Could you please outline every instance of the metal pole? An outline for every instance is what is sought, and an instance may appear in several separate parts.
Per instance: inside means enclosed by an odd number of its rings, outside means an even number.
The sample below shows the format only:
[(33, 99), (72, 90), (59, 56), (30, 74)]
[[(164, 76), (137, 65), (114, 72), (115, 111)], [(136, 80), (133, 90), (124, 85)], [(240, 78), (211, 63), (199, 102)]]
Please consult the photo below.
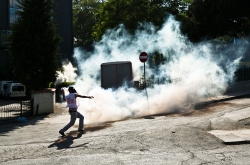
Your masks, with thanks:
[(36, 115), (38, 115), (39, 108), (39, 104), (37, 104), (36, 111)]
[(246, 66), (244, 64), (243, 76), (243, 80), (246, 80)]
[(146, 83), (145, 70), (145, 61), (144, 63), (144, 85), (146, 88)]
[(21, 107), (21, 117), (23, 117), (22, 107), (23, 105), (21, 100), (21, 105), (20, 103)]

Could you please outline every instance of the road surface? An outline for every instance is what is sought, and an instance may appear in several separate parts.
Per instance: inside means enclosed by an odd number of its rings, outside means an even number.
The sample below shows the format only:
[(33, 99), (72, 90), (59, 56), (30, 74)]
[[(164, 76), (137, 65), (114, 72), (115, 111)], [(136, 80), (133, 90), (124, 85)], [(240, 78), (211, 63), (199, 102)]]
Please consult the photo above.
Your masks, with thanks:
[(242, 132), (250, 130), (250, 119), (246, 112), (250, 111), (250, 97), (236, 99), (214, 103), (202, 106), (192, 112), (185, 114), (171, 114), (151, 116), (151, 118), (139, 118), (121, 121), (88, 125), (85, 126), (86, 134), (77, 134), (77, 124), (73, 127), (69, 129), (65, 138), (59, 137), (58, 130), (62, 128), (69, 119), (67, 114), (52, 114), (44, 118), (40, 117), (27, 121), (26, 123), (12, 124), (0, 126), (0, 165), (25, 164), (66, 164), (108, 164), (106, 165), (134, 164), (179, 165), (197, 165), (204, 164), (208, 165), (231, 164), (250, 164), (250, 145), (247, 140), (242, 140), (230, 142), (230, 140), (225, 142), (218, 132), (223, 131), (236, 131), (231, 133), (231, 141), (232, 139), (232, 133), (236, 136)]

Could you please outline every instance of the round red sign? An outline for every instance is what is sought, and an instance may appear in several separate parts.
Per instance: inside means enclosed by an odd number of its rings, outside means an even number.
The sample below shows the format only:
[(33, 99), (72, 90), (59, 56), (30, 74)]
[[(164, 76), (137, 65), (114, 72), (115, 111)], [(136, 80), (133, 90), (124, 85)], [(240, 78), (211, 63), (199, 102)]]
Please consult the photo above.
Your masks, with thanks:
[(140, 61), (144, 63), (145, 62), (147, 61), (148, 57), (148, 56), (146, 52), (142, 52), (139, 57)]

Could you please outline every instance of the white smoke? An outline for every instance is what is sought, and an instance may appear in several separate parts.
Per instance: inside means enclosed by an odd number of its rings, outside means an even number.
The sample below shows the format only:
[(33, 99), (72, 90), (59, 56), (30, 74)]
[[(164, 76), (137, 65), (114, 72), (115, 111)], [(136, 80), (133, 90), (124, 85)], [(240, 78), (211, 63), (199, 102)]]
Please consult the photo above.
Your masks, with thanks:
[[(179, 34), (179, 23), (170, 17), (163, 26), (161, 30), (157, 31), (152, 25), (148, 24), (140, 25), (148, 28), (145, 30), (138, 30), (133, 36), (128, 33), (121, 24), (117, 30), (108, 30), (100, 42), (96, 43), (94, 49), (91, 53), (75, 49), (74, 56), (78, 63), (80, 74), (74, 81), (76, 82), (75, 87), (79, 94), (94, 96), (94, 99), (78, 99), (80, 103), (79, 110), (84, 114), (86, 123), (91, 123), (120, 120), (128, 118), (143, 116), (162, 113), (183, 112), (190, 110), (192, 105), (207, 97), (219, 95), (225, 91), (229, 82), (233, 81), (233, 74), (237, 67), (237, 63), (244, 52), (244, 49), (238, 49), (234, 51), (235, 58), (222, 57), (218, 54), (214, 53), (212, 44), (206, 42), (195, 45), (191, 44), (187, 39)], [(143, 64), (139, 60), (139, 54), (142, 52), (147, 52), (149, 56), (156, 50), (169, 56), (170, 61), (160, 67), (157, 76), (154, 70), (149, 68), (148, 62), (146, 62), (146, 77), (153, 74), (157, 77), (165, 77), (178, 78), (179, 81), (169, 84), (153, 85), (155, 86), (147, 89), (147, 96), (145, 90), (137, 90), (134, 88), (121, 87), (116, 90), (101, 88), (100, 77), (100, 65), (105, 62), (124, 61), (132, 61), (133, 75), (135, 82), (143, 75), (142, 68)], [(75, 69), (68, 69), (72, 75)]]
[(69, 61), (67, 64), (66, 62), (63, 66), (63, 70), (65, 71), (62, 72), (58, 71), (57, 74), (58, 74), (57, 81), (54, 83), (57, 84), (64, 82), (73, 82), (75, 81), (77, 76), (76, 72), (77, 68), (73, 67), (73, 66)]

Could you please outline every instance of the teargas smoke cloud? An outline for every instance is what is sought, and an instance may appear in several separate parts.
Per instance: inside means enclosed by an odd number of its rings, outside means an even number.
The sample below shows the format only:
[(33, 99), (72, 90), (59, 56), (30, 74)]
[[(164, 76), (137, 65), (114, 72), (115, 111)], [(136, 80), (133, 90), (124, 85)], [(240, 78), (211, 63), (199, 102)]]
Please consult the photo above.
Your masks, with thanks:
[(63, 70), (64, 70), (63, 74), (62, 72), (58, 72), (57, 71), (58, 75), (57, 79), (56, 84), (58, 84), (62, 82), (74, 82), (76, 79), (77, 78), (77, 74), (75, 73), (77, 69), (78, 68), (72, 67), (74, 66), (70, 63), (65, 63), (63, 66)]
[[(225, 91), (229, 83), (233, 81), (234, 72), (237, 68), (238, 63), (245, 51), (244, 46), (249, 43), (244, 42), (236, 47), (231, 46), (224, 48), (223, 52), (227, 51), (226, 55), (215, 51), (215, 46), (210, 42), (205, 42), (194, 45), (179, 33), (179, 23), (170, 17), (166, 22), (161, 29), (157, 31), (151, 24), (142, 24), (144, 30), (140, 30), (136, 31), (135, 35), (130, 35), (126, 30), (122, 24), (115, 30), (108, 30), (100, 42), (96, 43), (94, 47), (94, 52), (83, 51), (79, 49), (75, 49), (74, 58), (77, 60), (80, 74), (73, 80), (76, 82), (75, 87), (79, 94), (94, 96), (94, 99), (78, 99), (80, 105), (78, 110), (85, 115), (85, 123), (93, 123), (109, 121), (114, 121), (137, 117), (163, 113), (178, 113), (190, 111), (195, 103), (202, 101), (205, 98), (220, 95)], [(124, 86), (117, 89), (105, 89), (101, 88), (100, 75), (100, 65), (105, 62), (124, 61), (132, 61), (133, 77), (134, 81), (139, 81), (140, 77), (143, 77), (143, 64), (139, 60), (139, 54), (142, 52), (147, 52), (150, 60), (156, 50), (161, 53), (167, 58), (167, 62), (159, 67), (156, 73), (155, 68), (149, 67), (149, 62), (146, 62), (146, 79), (153, 75), (157, 78), (169, 78), (174, 79), (173, 83), (156, 84), (152, 87), (147, 88), (147, 91)], [(66, 74), (63, 76), (74, 75), (74, 69), (65, 68)]]

